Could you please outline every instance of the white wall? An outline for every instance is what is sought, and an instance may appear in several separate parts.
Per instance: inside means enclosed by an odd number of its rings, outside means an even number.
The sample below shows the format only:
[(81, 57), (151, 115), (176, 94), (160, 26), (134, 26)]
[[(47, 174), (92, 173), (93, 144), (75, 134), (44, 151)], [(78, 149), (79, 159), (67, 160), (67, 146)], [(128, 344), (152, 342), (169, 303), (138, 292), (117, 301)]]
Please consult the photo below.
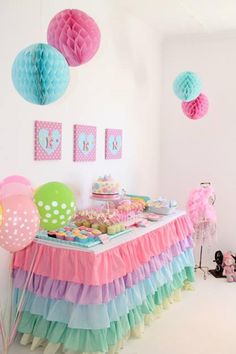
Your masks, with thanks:
[[(0, 178), (13, 174), (20, 174), (29, 178), (35, 187), (46, 182), (56, 180), (70, 185), (79, 197), (79, 205), (87, 206), (92, 183), (97, 176), (110, 172), (128, 192), (155, 195), (158, 191), (159, 137), (160, 58), (159, 40), (148, 24), (141, 21), (128, 11), (124, 12), (117, 1), (103, 0), (95, 1), (79, 0), (75, 1), (65, 0), (9, 0), (0, 2), (0, 22), (1, 44), (0, 67), (1, 88), (0, 93), (0, 157), (1, 163)], [(33, 105), (23, 100), (14, 89), (11, 80), (11, 65), (17, 53), (22, 49), (33, 43), (46, 41), (47, 24), (54, 15), (65, 8), (78, 8), (90, 14), (97, 22), (101, 30), (101, 48), (95, 57), (88, 63), (78, 68), (71, 68), (71, 84), (65, 96), (57, 102), (47, 106)], [(63, 123), (63, 156), (61, 161), (33, 161), (33, 120), (59, 121)], [(73, 163), (73, 126), (74, 122), (97, 126), (97, 162)], [(104, 160), (104, 128), (123, 128), (123, 158), (119, 160)], [(0, 249), (0, 289), (6, 284), (8, 255)]]
[[(234, 154), (236, 150), (236, 101), (235, 86), (236, 72), (235, 68), (236, 58), (236, 37), (226, 38), (217, 36), (211, 37), (186, 36), (167, 40), (163, 42), (162, 63), (162, 74), (163, 72), (161, 107), (161, 151), (160, 186), (161, 192), (172, 197), (176, 197), (180, 204), (184, 207), (191, 188), (198, 187), (201, 181), (211, 181), (216, 191), (216, 207), (218, 215), (218, 243), (212, 246), (212, 252), (219, 247), (224, 251), (229, 250), (236, 251), (235, 240), (236, 220), (235, 216), (236, 180), (236, 165), (234, 159)], [(199, 74), (203, 82), (203, 91), (209, 97), (209, 112), (206, 117), (198, 121), (192, 121), (184, 116), (181, 109), (180, 102), (173, 93), (172, 82), (179, 72), (190, 70)]]

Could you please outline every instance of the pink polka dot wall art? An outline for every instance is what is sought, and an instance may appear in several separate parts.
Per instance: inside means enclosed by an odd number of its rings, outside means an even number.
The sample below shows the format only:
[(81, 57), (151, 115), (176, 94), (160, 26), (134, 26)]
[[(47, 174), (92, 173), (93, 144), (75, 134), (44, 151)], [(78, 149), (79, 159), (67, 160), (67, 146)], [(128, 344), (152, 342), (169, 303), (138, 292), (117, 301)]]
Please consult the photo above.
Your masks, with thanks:
[(122, 130), (120, 129), (106, 129), (105, 132), (105, 159), (121, 159), (122, 157)]
[(84, 125), (74, 125), (74, 150), (73, 154), (74, 158), (74, 161), (78, 162), (95, 161), (96, 159), (96, 127), (92, 126)]
[(34, 160), (61, 160), (62, 133), (62, 124), (57, 122), (35, 121), (34, 132)]

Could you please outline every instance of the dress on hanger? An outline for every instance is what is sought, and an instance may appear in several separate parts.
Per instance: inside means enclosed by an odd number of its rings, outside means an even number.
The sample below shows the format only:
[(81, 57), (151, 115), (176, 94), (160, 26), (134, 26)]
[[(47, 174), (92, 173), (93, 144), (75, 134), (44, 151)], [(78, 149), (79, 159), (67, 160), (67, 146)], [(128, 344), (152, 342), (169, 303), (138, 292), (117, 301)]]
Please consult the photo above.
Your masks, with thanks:
[(197, 244), (200, 245), (210, 244), (215, 241), (216, 237), (216, 212), (214, 207), (215, 197), (215, 193), (213, 187), (208, 183), (206, 184), (201, 184), (201, 187), (195, 189), (191, 192), (188, 200), (187, 207), (188, 213), (193, 225), (195, 231), (193, 237)]

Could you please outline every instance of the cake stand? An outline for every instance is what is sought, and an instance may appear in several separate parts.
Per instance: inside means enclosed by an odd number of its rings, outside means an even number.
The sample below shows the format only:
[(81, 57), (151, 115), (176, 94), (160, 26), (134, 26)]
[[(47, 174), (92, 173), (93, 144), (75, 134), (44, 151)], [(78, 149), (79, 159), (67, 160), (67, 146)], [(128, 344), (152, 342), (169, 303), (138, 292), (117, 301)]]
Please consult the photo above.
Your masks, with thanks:
[(115, 195), (107, 196), (107, 195), (103, 197), (98, 195), (96, 196), (92, 195), (91, 194), (90, 199), (97, 201), (105, 202), (109, 202), (116, 201), (121, 199), (121, 196), (119, 195)]
[(91, 199), (97, 202), (101, 203), (105, 206), (107, 210), (110, 210), (110, 203), (118, 201), (121, 199), (121, 195), (117, 194), (119, 195), (103, 196), (98, 195), (94, 196), (96, 195), (91, 195), (90, 198)]

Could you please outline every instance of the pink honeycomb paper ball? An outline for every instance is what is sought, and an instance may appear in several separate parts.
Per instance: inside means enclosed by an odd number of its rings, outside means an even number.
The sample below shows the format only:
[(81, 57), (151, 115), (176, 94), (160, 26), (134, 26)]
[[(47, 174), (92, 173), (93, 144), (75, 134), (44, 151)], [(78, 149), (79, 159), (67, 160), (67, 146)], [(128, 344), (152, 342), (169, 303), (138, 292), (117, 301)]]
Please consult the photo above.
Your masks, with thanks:
[(49, 24), (47, 34), (47, 42), (61, 52), (70, 66), (78, 66), (87, 62), (96, 54), (100, 44), (100, 31), (96, 23), (92, 18), (82, 11), (75, 9), (67, 9), (60, 12), (53, 17)]
[(185, 115), (189, 118), (195, 120), (199, 119), (203, 117), (207, 114), (208, 110), (209, 104), (207, 96), (201, 93), (197, 98), (191, 101), (187, 102), (183, 101), (182, 104), (182, 109)]

